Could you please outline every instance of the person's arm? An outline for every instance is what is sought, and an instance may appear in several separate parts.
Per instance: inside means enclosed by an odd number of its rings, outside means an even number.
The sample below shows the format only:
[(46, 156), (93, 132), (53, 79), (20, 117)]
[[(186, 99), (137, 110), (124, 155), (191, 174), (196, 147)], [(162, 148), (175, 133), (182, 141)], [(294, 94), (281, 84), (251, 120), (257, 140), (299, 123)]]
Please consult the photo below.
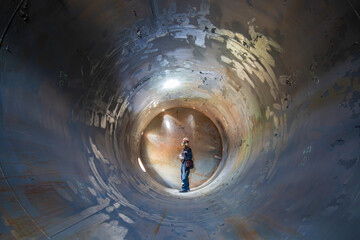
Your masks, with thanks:
[(182, 152), (180, 155), (179, 153), (179, 158), (181, 163), (185, 162), (184, 161), (184, 156)]
[(192, 152), (191, 148), (189, 148), (188, 155), (188, 159), (186, 160), (192, 160)]

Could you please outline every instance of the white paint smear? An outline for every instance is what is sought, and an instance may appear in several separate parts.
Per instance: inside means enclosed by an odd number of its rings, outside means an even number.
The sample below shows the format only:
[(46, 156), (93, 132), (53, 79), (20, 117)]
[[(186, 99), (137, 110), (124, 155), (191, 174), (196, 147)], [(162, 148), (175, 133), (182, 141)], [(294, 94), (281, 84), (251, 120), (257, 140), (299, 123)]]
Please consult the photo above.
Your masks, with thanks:
[(132, 220), (132, 219), (128, 217), (123, 214), (120, 213), (118, 214), (121, 219), (126, 222), (130, 224), (136, 223)]

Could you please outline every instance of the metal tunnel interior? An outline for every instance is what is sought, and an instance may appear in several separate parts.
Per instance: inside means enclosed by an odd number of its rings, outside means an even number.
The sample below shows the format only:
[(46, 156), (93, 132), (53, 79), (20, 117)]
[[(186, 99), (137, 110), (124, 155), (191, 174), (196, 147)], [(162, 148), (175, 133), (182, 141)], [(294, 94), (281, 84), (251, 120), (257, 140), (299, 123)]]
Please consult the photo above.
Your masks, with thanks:
[[(360, 239), (360, 3), (355, 0), (270, 0), (91, 0), (0, 0), (0, 239), (215, 239), (349, 239)], [(195, 165), (189, 176), (195, 184), (189, 193), (179, 193), (180, 163), (176, 156), (181, 152), (180, 143), (185, 134), (189, 134)]]

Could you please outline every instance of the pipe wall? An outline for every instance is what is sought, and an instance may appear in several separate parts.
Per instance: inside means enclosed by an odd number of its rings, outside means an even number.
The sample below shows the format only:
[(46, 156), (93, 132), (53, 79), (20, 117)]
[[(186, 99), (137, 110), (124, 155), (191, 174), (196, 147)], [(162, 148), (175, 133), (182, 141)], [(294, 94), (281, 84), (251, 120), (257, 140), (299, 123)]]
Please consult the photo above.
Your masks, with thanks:
[[(0, 239), (311, 239), (359, 239), (360, 209), (359, 153), (360, 139), (360, 85), (359, 4), (354, 1), (279, 1), (220, 1), (120, 0), (88, 0), (15, 1), (5, 0), (0, 3), (0, 113)], [(141, 169), (138, 163), (142, 133), (161, 110), (175, 108), (194, 108), (209, 118), (219, 131), (222, 142), (222, 159), (215, 173), (203, 184), (184, 194), (161, 184)], [(170, 89), (163, 87), (169, 79), (176, 79), (178, 85)]]

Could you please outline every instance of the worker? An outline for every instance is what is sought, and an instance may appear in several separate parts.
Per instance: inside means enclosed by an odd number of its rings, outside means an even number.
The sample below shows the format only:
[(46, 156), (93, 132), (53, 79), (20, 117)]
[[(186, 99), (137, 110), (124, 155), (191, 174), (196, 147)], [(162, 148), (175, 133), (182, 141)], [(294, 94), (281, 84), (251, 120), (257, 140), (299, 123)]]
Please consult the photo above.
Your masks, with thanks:
[(182, 142), (183, 150), (181, 156), (180, 154), (181, 164), (181, 173), (182, 187), (180, 191), (178, 191), (182, 193), (190, 191), (189, 184), (189, 176), (190, 170), (189, 166), (187, 166), (186, 162), (192, 160), (192, 151), (190, 147), (189, 146), (189, 139), (186, 137), (185, 137)]

